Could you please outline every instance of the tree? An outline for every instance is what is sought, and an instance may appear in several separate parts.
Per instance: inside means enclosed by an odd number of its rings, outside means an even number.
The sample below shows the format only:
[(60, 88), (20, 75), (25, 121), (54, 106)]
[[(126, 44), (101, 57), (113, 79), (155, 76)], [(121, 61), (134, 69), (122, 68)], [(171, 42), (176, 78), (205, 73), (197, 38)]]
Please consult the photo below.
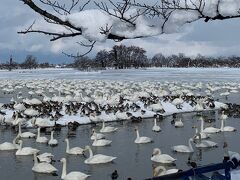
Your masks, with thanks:
[[(45, 19), (49, 26), (53, 26), (55, 28), (44, 29), (34, 29), (35, 22), (25, 30), (18, 32), (23, 34), (30, 33), (41, 33), (47, 35), (52, 36), (51, 41), (54, 41), (63, 38), (75, 37), (78, 38), (79, 36), (89, 41), (88, 44), (80, 42), (79, 44), (88, 47), (90, 52), (97, 41), (102, 41), (109, 39), (117, 41), (121, 41), (125, 39), (131, 39), (147, 37), (167, 33), (175, 32), (182, 26), (187, 23), (191, 23), (200, 19), (202, 19), (206, 22), (217, 20), (223, 20), (236, 18), (240, 18), (240, 7), (239, 0), (224, 1), (220, 0), (162, 0), (152, 3), (148, 1), (138, 2), (138, 3), (134, 0), (123, 0), (119, 2), (113, 2), (112, 0), (108, 0), (108, 3), (104, 2), (94, 1), (96, 7), (94, 7), (90, 10), (85, 10), (85, 7), (89, 4), (90, 0), (84, 3), (80, 0), (71, 0), (64, 4), (62, 0), (19, 0), (23, 2), (34, 11)], [(53, 29), (58, 29), (55, 26), (61, 27), (59, 31), (50, 31)], [(79, 13), (75, 11), (79, 9)], [(90, 19), (92, 23), (89, 23)]]
[(25, 60), (21, 65), (22, 69), (23, 68), (29, 69), (36, 68), (38, 67), (38, 63), (36, 57), (35, 57), (32, 55), (27, 55)]
[(101, 68), (102, 69), (106, 69), (106, 68), (109, 64), (109, 52), (105, 51), (107, 50), (102, 50), (100, 51), (96, 54), (95, 60), (97, 65), (97, 66)]

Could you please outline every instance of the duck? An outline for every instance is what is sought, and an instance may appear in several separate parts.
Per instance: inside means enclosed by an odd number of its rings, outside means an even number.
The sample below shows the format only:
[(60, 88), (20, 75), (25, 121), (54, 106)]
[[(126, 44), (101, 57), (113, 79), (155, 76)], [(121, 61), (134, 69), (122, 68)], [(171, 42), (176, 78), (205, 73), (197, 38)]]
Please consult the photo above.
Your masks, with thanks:
[(18, 133), (21, 138), (33, 138), (37, 135), (31, 132), (23, 132), (22, 134), (21, 127), (21, 123), (18, 123), (19, 128), (19, 132)]
[(55, 174), (58, 170), (52, 165), (46, 162), (40, 162), (39, 164), (36, 154), (36, 152), (33, 153), (34, 159), (34, 166), (32, 167), (32, 171), (39, 173), (51, 174)]
[(0, 150), (2, 151), (6, 151), (15, 150), (19, 148), (19, 146), (20, 145), (16, 144), (17, 139), (21, 136), (17, 135), (14, 139), (12, 143), (8, 142), (3, 142), (5, 143), (0, 144)]
[(55, 156), (53, 154), (49, 153), (42, 153), (44, 154), (39, 154), (37, 157), (40, 162), (45, 162), (50, 163), (54, 160), (51, 159)]
[(221, 126), (220, 131), (225, 132), (232, 132), (237, 130), (237, 129), (231, 126), (225, 126), (225, 120), (227, 119), (227, 115), (226, 115), (223, 113), (222, 112), (221, 119)]
[(154, 126), (152, 127), (152, 131), (156, 132), (160, 132), (161, 130), (160, 126), (157, 125), (157, 121), (155, 117), (154, 120)]
[(154, 148), (153, 151), (151, 159), (152, 161), (165, 164), (170, 164), (175, 162), (176, 160), (176, 159), (167, 154), (162, 154), (160, 149), (158, 148)]
[(151, 138), (142, 136), (143, 137), (140, 137), (139, 132), (137, 126), (135, 129), (137, 136), (134, 142), (138, 144), (141, 144), (153, 142), (153, 140)]
[(212, 141), (206, 140), (202, 140), (201, 138), (201, 134), (200, 133), (196, 133), (198, 134), (194, 136), (198, 136), (199, 142), (196, 143), (198, 144), (194, 145), (198, 148), (208, 148), (217, 147), (217, 143), (216, 143)]
[(167, 169), (163, 166), (158, 166), (154, 168), (153, 173), (153, 177), (163, 176), (164, 175), (176, 173), (180, 170), (176, 169), (172, 169), (166, 170)]
[(93, 132), (91, 138), (89, 139), (94, 140), (95, 138), (95, 137), (99, 140), (100, 139), (104, 139), (105, 137), (105, 135), (100, 133), (96, 133), (95, 129), (93, 129), (92, 132)]
[(80, 155), (84, 154), (84, 149), (79, 147), (74, 147), (70, 149), (69, 144), (69, 139), (66, 138), (65, 140), (66, 144), (66, 152), (67, 154), (76, 155)]
[(53, 146), (59, 145), (58, 144), (58, 143), (57, 139), (54, 139), (53, 137), (54, 131), (51, 131), (51, 137), (48, 143), (48, 145)]
[(111, 140), (101, 139), (97, 139), (96, 135), (95, 138), (92, 144), (92, 146), (106, 146), (111, 144), (113, 142)]
[(103, 120), (102, 122), (102, 128), (100, 130), (101, 133), (108, 133), (116, 131), (118, 128), (117, 128), (110, 126), (105, 126), (105, 122)]
[(93, 155), (93, 153), (90, 147), (91, 146), (87, 146), (86, 145), (85, 150), (88, 150), (89, 152), (89, 158), (88, 158), (83, 162), (86, 164), (100, 164), (107, 163), (111, 162), (117, 158), (118, 157), (109, 156), (101, 154), (99, 154)]
[(22, 156), (23, 155), (34, 155), (32, 154), (37, 153), (40, 151), (37, 149), (35, 149), (31, 147), (22, 147), (23, 141), (21, 140), (19, 140), (20, 147), (19, 148), (16, 152), (15, 154), (18, 155)]
[(37, 131), (38, 131), (37, 135), (36, 142), (41, 143), (47, 143), (48, 141), (47, 137), (41, 136), (40, 137), (40, 133), (41, 127), (38, 127)]
[(84, 173), (77, 171), (73, 171), (69, 173), (67, 173), (67, 165), (66, 158), (63, 158), (59, 161), (61, 161), (63, 165), (61, 179), (66, 180), (83, 180), (87, 179), (90, 175), (88, 175)]
[(193, 140), (191, 137), (188, 142), (190, 144), (188, 146), (184, 145), (177, 145), (172, 147), (173, 151), (177, 152), (186, 153), (190, 153), (194, 152), (191, 142), (193, 142)]
[(177, 121), (175, 121), (174, 126), (177, 127), (183, 127), (184, 125), (181, 119), (181, 118)]

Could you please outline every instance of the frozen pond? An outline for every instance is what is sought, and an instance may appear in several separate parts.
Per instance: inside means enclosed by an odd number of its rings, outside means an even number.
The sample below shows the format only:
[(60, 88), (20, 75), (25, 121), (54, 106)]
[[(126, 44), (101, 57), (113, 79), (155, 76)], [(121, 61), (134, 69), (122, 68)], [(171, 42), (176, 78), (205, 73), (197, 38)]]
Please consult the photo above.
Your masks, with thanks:
[[(67, 127), (62, 128), (61, 132), (56, 133), (55, 136), (59, 141), (59, 145), (55, 147), (50, 147), (44, 144), (35, 143), (35, 139), (24, 139), (24, 146), (30, 146), (41, 150), (41, 153), (50, 152), (55, 155), (54, 159), (59, 160), (63, 157), (67, 157), (67, 172), (74, 171), (80, 171), (92, 176), (88, 179), (99, 180), (104, 180), (111, 179), (111, 174), (115, 169), (118, 171), (120, 180), (126, 180), (129, 176), (133, 179), (142, 179), (152, 177), (152, 166), (157, 164), (150, 160), (153, 148), (160, 148), (162, 152), (168, 154), (177, 159), (176, 165), (166, 166), (167, 168), (176, 168), (184, 170), (191, 168), (187, 165), (188, 157), (199, 165), (205, 165), (211, 163), (221, 162), (224, 154), (223, 146), (224, 142), (228, 142), (229, 150), (239, 152), (239, 145), (240, 133), (239, 135), (240, 127), (239, 118), (229, 117), (226, 122), (227, 125), (235, 127), (238, 131), (221, 133), (211, 135), (211, 141), (218, 143), (218, 147), (209, 149), (202, 150), (194, 148), (195, 152), (191, 154), (174, 153), (170, 148), (175, 145), (188, 145), (188, 139), (194, 135), (195, 131), (194, 126), (200, 127), (199, 117), (194, 113), (177, 114), (177, 119), (182, 118), (185, 127), (180, 128), (176, 128), (171, 124), (172, 116), (168, 116), (158, 122), (163, 130), (158, 133), (152, 131), (153, 122), (152, 118), (147, 119), (140, 123), (133, 123), (125, 121), (120, 123), (112, 122), (111, 124), (119, 129), (113, 133), (106, 134), (106, 138), (113, 141), (111, 146), (104, 147), (92, 148), (94, 154), (103, 154), (118, 157), (113, 163), (98, 165), (88, 165), (84, 164), (85, 157), (66, 155), (65, 150), (65, 142), (63, 142), (67, 135)], [(9, 79), (13, 81), (17, 84), (19, 80), (27, 80), (20, 83), (27, 84), (28, 80), (38, 83), (37, 79), (41, 79), (41, 85), (44, 85), (45, 79), (67, 79), (66, 84), (73, 80), (89, 80), (124, 81), (137, 81), (140, 83), (144, 81), (175, 82), (180, 86), (181, 82), (195, 82), (195, 86), (199, 81), (203, 82), (201, 86), (204, 89), (194, 89), (193, 92), (197, 91), (201, 95), (205, 94), (206, 86), (207, 82), (211, 82), (213, 86), (218, 86), (222, 88), (213, 93), (215, 100), (222, 102), (240, 103), (239, 92), (230, 94), (227, 100), (225, 96), (220, 96), (220, 93), (225, 92), (227, 88), (224, 83), (216, 84), (219, 82), (236, 82), (237, 84), (231, 84), (232, 89), (236, 86), (235, 90), (239, 90), (240, 74), (240, 69), (235, 69), (223, 68), (215, 69), (205, 68), (207, 69), (185, 68), (181, 69), (175, 68), (154, 68), (142, 70), (110, 70), (95, 72), (82, 72), (71, 69), (50, 69), (32, 70), (0, 71), (0, 80), (3, 81)], [(14, 179), (35, 180), (51, 180), (60, 179), (62, 168), (61, 163), (57, 161), (53, 164), (58, 170), (58, 176), (52, 176), (33, 173), (31, 169), (33, 165), (33, 157), (29, 156), (23, 157), (15, 156), (15, 151), (11, 152), (0, 152), (0, 165), (1, 179), (16, 180)], [(93, 126), (91, 125), (81, 125), (76, 132), (76, 137), (69, 138), (71, 147), (78, 146), (83, 147), (86, 145), (91, 145), (90, 137), (92, 128), (95, 128), (98, 132), (102, 125)], [(16, 132), (10, 128), (6, 129), (2, 126), (0, 129), (0, 143), (11, 140), (16, 136)], [(134, 143), (136, 136), (134, 129), (137, 125), (141, 136), (147, 136), (153, 139), (153, 143), (139, 145)], [(16, 94), (5, 94), (0, 89), (0, 103), (5, 103), (9, 102), (12, 96), (17, 97)], [(18, 89), (24, 97), (29, 97), (28, 90), (25, 86), (23, 89)], [(203, 114), (210, 119), (215, 119), (215, 113), (207, 111)], [(206, 126), (211, 125), (220, 128), (220, 121), (219, 118), (211, 124), (206, 123)], [(168, 88), (168, 83), (165, 83), (164, 88)], [(30, 129), (30, 131), (36, 132), (36, 129)], [(75, 81), (72, 86), (77, 87), (74, 83), (79, 81)], [(52, 94), (46, 91), (47, 95)], [(80, 86), (83, 81), (80, 81)], [(187, 88), (186, 83), (184, 88)], [(50, 135), (43, 135), (49, 137)]]
[(236, 68), (150, 68), (148, 69), (141, 69), (135, 70), (137, 69), (115, 70), (107, 70), (95, 72), (83, 72), (72, 69), (49, 69), (27, 70), (15, 70), (11, 72), (2, 70), (0, 72), (0, 78), (3, 79), (50, 79), (48, 78), (55, 79), (91, 79), (95, 80), (99, 79), (104, 80), (136, 80), (140, 81), (144, 80), (159, 81), (223, 81), (227, 82), (231, 81), (240, 82), (240, 69)]

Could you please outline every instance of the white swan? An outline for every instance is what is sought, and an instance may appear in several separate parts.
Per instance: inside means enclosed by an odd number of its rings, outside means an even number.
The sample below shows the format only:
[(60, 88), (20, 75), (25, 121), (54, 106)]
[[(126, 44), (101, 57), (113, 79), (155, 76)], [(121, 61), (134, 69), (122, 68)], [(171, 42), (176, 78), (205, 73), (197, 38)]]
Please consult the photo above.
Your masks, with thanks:
[(16, 143), (17, 139), (21, 136), (17, 135), (14, 139), (12, 143), (8, 142), (3, 142), (5, 143), (0, 144), (0, 150), (5, 151), (11, 150), (15, 150), (19, 148), (20, 146), (17, 144)]
[(104, 139), (105, 137), (105, 135), (100, 133), (96, 133), (94, 128), (92, 131), (93, 133), (91, 137), (91, 140), (94, 140), (96, 136), (97, 139)]
[(177, 127), (183, 127), (184, 125), (181, 119), (181, 117), (177, 122), (176, 120), (174, 126)]
[[(215, 133), (221, 132), (220, 131), (220, 129), (212, 127), (208, 127), (204, 129), (203, 130), (202, 132), (210, 134)], [(204, 126), (204, 121), (202, 117), (201, 120), (200, 118), (203, 128)]]
[(162, 154), (160, 149), (158, 148), (154, 148), (153, 151), (152, 155), (151, 160), (155, 162), (162, 163), (166, 164), (173, 163), (177, 160), (175, 159), (169, 155), (167, 154)]
[(35, 149), (31, 147), (24, 147), (23, 149), (22, 144), (23, 144), (22, 140), (19, 140), (20, 146), (18, 150), (16, 151), (16, 155), (34, 155), (32, 154), (37, 153), (40, 151), (37, 149)]
[(31, 132), (23, 132), (22, 134), (21, 127), (21, 123), (17, 124), (19, 125), (19, 132), (18, 133), (21, 138), (32, 138), (36, 136), (37, 135)]
[(43, 173), (50, 174), (56, 173), (58, 171), (55, 167), (50, 164), (45, 162), (41, 162), (39, 163), (37, 159), (36, 153), (34, 153), (34, 166), (32, 167), (32, 171), (39, 173)]
[(80, 155), (84, 153), (84, 149), (79, 147), (74, 147), (70, 149), (69, 144), (69, 140), (67, 139), (65, 139), (66, 145), (66, 153), (69, 154), (76, 155)]
[(99, 154), (93, 155), (93, 153), (90, 147), (91, 146), (86, 146), (85, 149), (89, 151), (89, 158), (84, 161), (85, 164), (97, 164), (108, 163), (112, 161), (118, 157), (109, 156), (101, 154)]
[[(211, 137), (206, 133), (203, 132), (204, 126), (203, 118), (201, 117), (198, 119), (202, 122), (201, 123), (200, 129), (201, 139), (207, 139)], [(198, 129), (196, 126), (196, 131), (195, 135), (196, 135), (200, 132), (198, 132)], [(196, 136), (195, 139), (199, 139), (199, 136)]]
[(65, 169), (67, 169), (66, 165), (67, 167), (66, 163), (67, 163), (65, 158), (62, 158), (61, 161), (63, 164), (61, 179), (66, 180), (84, 180), (90, 176), (90, 175), (85, 174), (81, 172), (74, 171), (67, 174), (67, 170)]
[(163, 166), (159, 166), (155, 167), (153, 171), (153, 175), (154, 177), (161, 176), (169, 174), (176, 173), (180, 170), (176, 169), (172, 169), (166, 170), (167, 169)]
[(105, 146), (110, 145), (112, 141), (111, 140), (101, 139), (98, 140), (96, 136), (92, 144), (92, 146)]
[(156, 132), (160, 132), (161, 130), (160, 126), (157, 125), (157, 122), (155, 117), (154, 122), (154, 126), (152, 127), (152, 131)]
[(44, 162), (51, 163), (52, 161), (52, 157), (53, 159), (54, 155), (50, 153), (42, 153), (44, 154), (39, 154), (37, 157), (40, 162)]
[(206, 140), (202, 140), (201, 138), (201, 134), (199, 133), (196, 135), (194, 135), (200, 137), (198, 138), (199, 140), (199, 142), (196, 143), (198, 144), (194, 145), (198, 148), (206, 148), (217, 147), (217, 143), (216, 143), (212, 141)]
[(189, 144), (188, 146), (184, 145), (181, 145), (173, 146), (172, 149), (177, 152), (188, 153), (194, 152), (191, 142), (193, 142), (193, 140), (191, 137), (188, 142)]
[(231, 126), (225, 126), (225, 120), (227, 119), (227, 115), (224, 115), (222, 112), (221, 119), (221, 126), (220, 130), (223, 132), (232, 132), (237, 130), (237, 129)]
[(57, 139), (54, 139), (53, 137), (54, 131), (51, 131), (51, 137), (48, 143), (48, 145), (52, 146), (56, 146), (58, 143)]
[(111, 126), (105, 126), (105, 122), (103, 120), (102, 124), (102, 128), (100, 130), (101, 133), (107, 133), (117, 131), (115, 130), (119, 129)]
[(41, 128), (39, 126), (37, 130), (38, 130), (37, 139), (36, 137), (36, 142), (41, 143), (47, 143), (48, 141), (49, 140), (45, 137), (44, 136), (40, 136), (40, 132)]
[(151, 138), (142, 136), (141, 138), (139, 134), (138, 128), (135, 128), (135, 129), (137, 136), (134, 142), (138, 144), (149, 143), (153, 141)]

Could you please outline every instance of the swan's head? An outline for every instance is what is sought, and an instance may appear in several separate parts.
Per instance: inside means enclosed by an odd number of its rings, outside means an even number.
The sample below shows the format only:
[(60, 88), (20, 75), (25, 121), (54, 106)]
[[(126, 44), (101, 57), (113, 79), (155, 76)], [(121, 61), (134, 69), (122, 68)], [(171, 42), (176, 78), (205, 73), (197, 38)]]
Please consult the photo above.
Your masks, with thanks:
[(137, 125), (134, 129), (134, 131), (137, 131), (138, 129)]
[(153, 177), (158, 177), (156, 176), (164, 175), (166, 171), (166, 168), (163, 166), (158, 166), (156, 167), (152, 167), (154, 168), (153, 171)]
[(85, 147), (85, 151), (86, 150), (90, 149), (90, 146), (86, 145)]
[(63, 141), (68, 142), (69, 140), (67, 138)]
[(161, 154), (161, 150), (158, 148), (154, 148), (153, 151), (152, 156), (159, 154)]
[(61, 158), (60, 162), (64, 163), (65, 161), (66, 163), (66, 158)]

